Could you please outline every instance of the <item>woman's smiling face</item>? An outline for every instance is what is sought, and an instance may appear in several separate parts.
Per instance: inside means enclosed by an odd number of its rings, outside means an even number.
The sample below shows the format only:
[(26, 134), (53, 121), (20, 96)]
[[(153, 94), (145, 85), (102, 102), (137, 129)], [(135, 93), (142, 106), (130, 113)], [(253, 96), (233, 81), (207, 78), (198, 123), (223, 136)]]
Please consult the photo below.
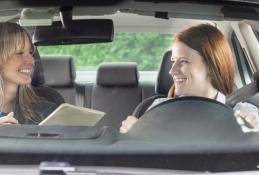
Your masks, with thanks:
[(5, 83), (11, 83), (17, 85), (26, 85), (31, 83), (31, 75), (33, 70), (34, 64), (34, 59), (32, 55), (33, 53), (29, 40), (28, 39), (25, 41), (25, 45), (24, 49), (19, 50), (15, 53), (5, 62), (1, 65), (0, 66), (2, 76)]
[(178, 41), (173, 44), (172, 51), (172, 63), (173, 61), (172, 67), (170, 71), (170, 73), (174, 81), (175, 88), (174, 92), (176, 96), (205, 96), (205, 98), (208, 91), (210, 87), (211, 88), (212, 88), (211, 81), (209, 77), (208, 71), (201, 55), (196, 51), (189, 47), (185, 44), (181, 42)]

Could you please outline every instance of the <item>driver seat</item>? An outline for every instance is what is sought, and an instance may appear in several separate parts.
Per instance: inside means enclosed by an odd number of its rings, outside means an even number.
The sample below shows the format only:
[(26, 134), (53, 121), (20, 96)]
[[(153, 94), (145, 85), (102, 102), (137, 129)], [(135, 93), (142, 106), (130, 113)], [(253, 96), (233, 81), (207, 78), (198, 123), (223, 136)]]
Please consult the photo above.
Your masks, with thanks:
[(155, 95), (148, 98), (142, 101), (135, 109), (132, 115), (136, 117), (136, 118), (140, 118), (150, 106), (156, 98), (163, 98), (167, 97), (168, 92), (173, 83), (173, 80), (169, 72), (171, 68), (172, 63), (171, 62), (171, 58), (172, 54), (171, 50), (165, 53), (162, 59), (162, 61), (159, 69), (156, 83), (155, 88)]

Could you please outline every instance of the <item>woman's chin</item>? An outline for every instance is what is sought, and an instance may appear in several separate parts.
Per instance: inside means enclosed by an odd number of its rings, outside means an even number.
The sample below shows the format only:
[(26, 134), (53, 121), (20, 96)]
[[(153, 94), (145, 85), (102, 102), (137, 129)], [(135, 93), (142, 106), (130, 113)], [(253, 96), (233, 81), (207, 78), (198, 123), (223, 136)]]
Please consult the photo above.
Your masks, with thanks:
[(18, 84), (22, 86), (23, 86), (31, 84), (32, 80), (30, 79), (28, 79), (26, 80), (22, 81)]
[(179, 97), (184, 96), (185, 96), (185, 93), (177, 91), (175, 91), (175, 96)]

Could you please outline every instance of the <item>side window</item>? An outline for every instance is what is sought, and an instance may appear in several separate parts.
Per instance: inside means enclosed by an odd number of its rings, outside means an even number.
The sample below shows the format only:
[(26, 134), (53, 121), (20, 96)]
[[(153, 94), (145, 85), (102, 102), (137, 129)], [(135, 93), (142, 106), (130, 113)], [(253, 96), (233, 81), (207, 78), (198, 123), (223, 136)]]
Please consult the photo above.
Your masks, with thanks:
[(243, 85), (249, 84), (253, 78), (252, 77), (252, 71), (247, 60), (247, 56), (245, 51), (241, 46), (239, 42), (235, 33), (233, 32), (231, 36), (231, 40), (234, 50), (234, 51), (236, 58), (237, 63), (238, 71), (240, 74), (241, 80)]

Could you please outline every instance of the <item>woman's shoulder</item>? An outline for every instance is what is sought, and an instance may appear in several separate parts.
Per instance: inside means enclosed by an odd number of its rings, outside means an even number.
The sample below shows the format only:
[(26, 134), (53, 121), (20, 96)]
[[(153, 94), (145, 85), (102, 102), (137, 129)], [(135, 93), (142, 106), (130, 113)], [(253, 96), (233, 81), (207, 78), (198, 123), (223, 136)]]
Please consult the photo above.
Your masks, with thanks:
[(158, 98), (153, 101), (153, 102), (147, 110), (147, 111), (161, 103), (170, 99), (172, 99), (172, 97), (161, 97), (163, 98)]
[(57, 108), (58, 107), (57, 104), (56, 104), (52, 102), (46, 101), (41, 101), (38, 105), (40, 106), (38, 107), (47, 108)]

